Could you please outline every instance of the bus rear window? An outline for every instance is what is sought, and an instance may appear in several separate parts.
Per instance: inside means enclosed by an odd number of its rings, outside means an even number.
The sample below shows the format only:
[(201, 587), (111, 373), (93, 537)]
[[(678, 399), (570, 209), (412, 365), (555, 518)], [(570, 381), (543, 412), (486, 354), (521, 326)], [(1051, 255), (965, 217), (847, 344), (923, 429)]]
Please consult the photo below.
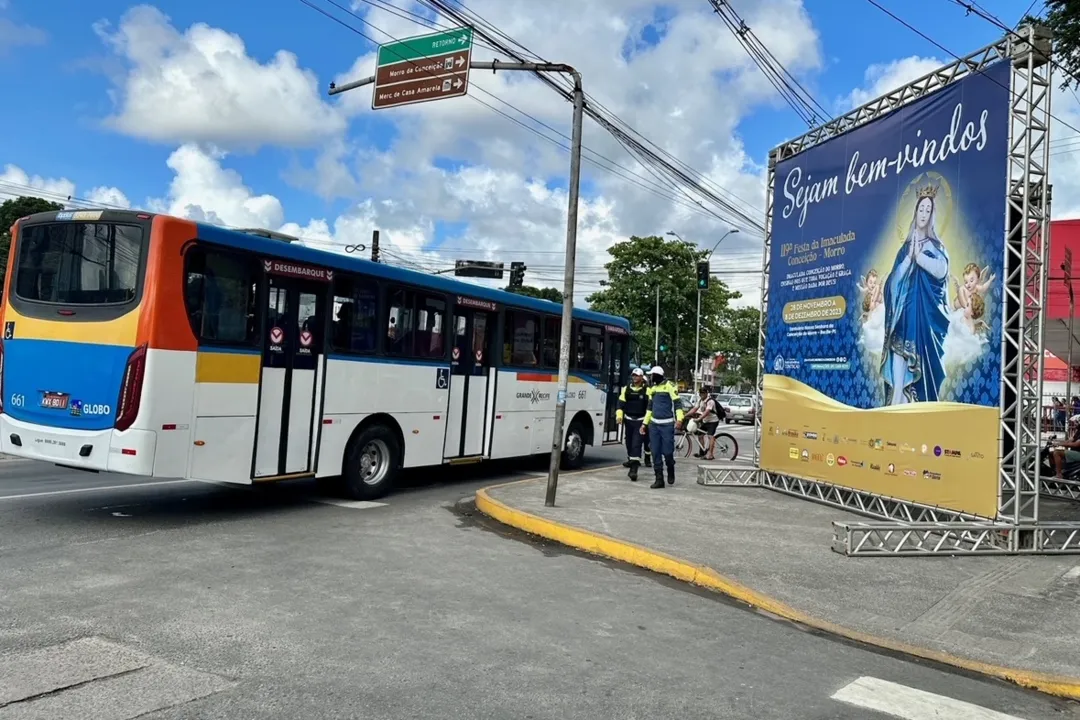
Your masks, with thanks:
[(21, 227), (18, 244), (18, 262), (15, 283), (15, 293), (20, 300), (69, 305), (103, 305), (127, 303), (135, 299), (143, 244), (143, 230), (139, 226), (110, 223), (61, 222)]

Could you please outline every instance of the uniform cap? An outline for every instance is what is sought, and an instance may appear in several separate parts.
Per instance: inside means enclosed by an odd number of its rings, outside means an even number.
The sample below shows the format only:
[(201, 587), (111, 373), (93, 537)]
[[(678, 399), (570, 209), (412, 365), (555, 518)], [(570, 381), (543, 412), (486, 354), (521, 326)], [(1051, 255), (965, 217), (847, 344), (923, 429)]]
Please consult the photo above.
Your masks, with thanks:
[(652, 367), (650, 371), (651, 374), (661, 376), (659, 377), (664, 377), (664, 372), (663, 368), (657, 365)]
[(631, 373), (632, 376), (644, 376), (644, 371), (640, 368), (634, 368)]

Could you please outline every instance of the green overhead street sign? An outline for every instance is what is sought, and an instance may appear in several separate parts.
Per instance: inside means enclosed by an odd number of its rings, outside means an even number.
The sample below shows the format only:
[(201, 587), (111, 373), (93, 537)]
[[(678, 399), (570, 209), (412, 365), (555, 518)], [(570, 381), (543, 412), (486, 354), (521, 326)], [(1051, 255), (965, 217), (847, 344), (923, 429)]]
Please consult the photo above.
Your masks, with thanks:
[(415, 37), (384, 45), (379, 48), (377, 63), (379, 67), (400, 62), (435, 56), (463, 50), (472, 50), (473, 32), (471, 28), (459, 28), (443, 32)]
[(411, 38), (379, 47), (372, 102), (373, 110), (461, 96), (468, 92), (469, 67), (473, 43), (472, 28), (458, 28), (452, 30)]

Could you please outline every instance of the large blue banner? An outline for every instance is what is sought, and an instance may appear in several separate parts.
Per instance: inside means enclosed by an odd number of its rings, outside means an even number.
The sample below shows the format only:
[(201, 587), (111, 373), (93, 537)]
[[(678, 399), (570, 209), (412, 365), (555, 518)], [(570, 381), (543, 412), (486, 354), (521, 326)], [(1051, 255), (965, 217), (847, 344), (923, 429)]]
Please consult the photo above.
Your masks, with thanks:
[[(765, 418), (774, 420), (770, 435), (831, 433), (826, 412), (909, 406), (914, 403), (958, 403), (996, 408), (999, 404), (1002, 332), (1001, 295), (1004, 256), (1010, 68), (1004, 60), (892, 113), (777, 164), (775, 176), (765, 353), (766, 383)], [(943, 446), (955, 455), (961, 439), (894, 437), (907, 432), (875, 412), (862, 419), (864, 425), (882, 421), (881, 430), (868, 429), (860, 443), (915, 447), (917, 455), (943, 456)], [(787, 403), (818, 412), (802, 419), (815, 429), (802, 431), (781, 427), (776, 410)], [(763, 467), (769, 458), (802, 462), (805, 449), (791, 443), (763, 453)], [(964, 440), (971, 457), (983, 457), (998, 435), (990, 423), (985, 451)], [(908, 475), (938, 480), (941, 472), (913, 464)], [(770, 386), (774, 389), (772, 411), (768, 408)]]

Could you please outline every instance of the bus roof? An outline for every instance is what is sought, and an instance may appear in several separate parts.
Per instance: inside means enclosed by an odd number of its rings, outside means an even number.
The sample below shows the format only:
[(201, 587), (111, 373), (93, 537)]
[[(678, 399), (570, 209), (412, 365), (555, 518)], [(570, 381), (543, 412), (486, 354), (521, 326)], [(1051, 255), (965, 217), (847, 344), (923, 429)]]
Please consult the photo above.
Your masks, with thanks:
[[(374, 262), (363, 258), (308, 247), (303, 245), (256, 235), (251, 232), (232, 230), (203, 223), (194, 223), (198, 226), (199, 239), (252, 252), (320, 265), (344, 271), (358, 272), (371, 276), (428, 288), (445, 293), (466, 295), (479, 299), (549, 314), (561, 314), (561, 304), (461, 281)], [(143, 221), (151, 218), (165, 221), (180, 220), (170, 216), (139, 211), (82, 209), (75, 211), (53, 211), (31, 215), (21, 219), (30, 223), (61, 221), (65, 220), (85, 221), (121, 222), (138, 218)], [(616, 326), (629, 331), (629, 322), (624, 318), (575, 307), (573, 313), (575, 319)]]

